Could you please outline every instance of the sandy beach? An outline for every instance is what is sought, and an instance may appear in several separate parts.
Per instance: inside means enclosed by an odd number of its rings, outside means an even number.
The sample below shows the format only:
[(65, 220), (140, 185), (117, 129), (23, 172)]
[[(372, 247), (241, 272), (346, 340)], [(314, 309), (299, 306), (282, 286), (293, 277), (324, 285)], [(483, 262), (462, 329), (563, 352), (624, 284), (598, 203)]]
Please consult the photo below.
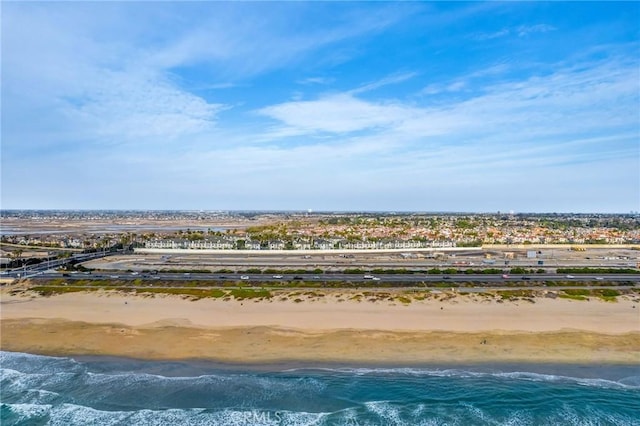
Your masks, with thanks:
[(141, 297), (112, 292), (78, 293), (47, 297), (15, 295), (3, 291), (1, 305), (1, 346), (3, 350), (55, 355), (114, 355), (152, 359), (181, 359), (196, 358), (227, 362), (257, 363), (286, 361), (361, 362), (404, 364), (439, 362), (490, 362), (495, 361), (601, 363), (640, 363), (640, 307), (635, 296), (621, 297), (615, 302), (536, 298), (534, 303), (520, 300), (501, 303), (472, 296), (460, 295), (442, 300), (425, 300), (408, 304), (346, 300), (331, 296), (297, 303), (290, 300), (237, 300), (204, 299), (193, 301), (174, 296)]

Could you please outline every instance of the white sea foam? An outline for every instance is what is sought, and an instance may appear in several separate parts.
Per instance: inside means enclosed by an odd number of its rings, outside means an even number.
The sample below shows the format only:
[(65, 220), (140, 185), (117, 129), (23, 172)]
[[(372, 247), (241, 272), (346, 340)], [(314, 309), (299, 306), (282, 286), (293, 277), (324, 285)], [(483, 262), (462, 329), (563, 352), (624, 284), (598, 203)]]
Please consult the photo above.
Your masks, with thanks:
[(2, 404), (10, 409), (14, 417), (12, 424), (29, 423), (37, 419), (47, 419), (47, 424), (53, 426), (65, 426), (78, 424), (87, 425), (97, 425), (101, 426), (131, 424), (142, 426), (163, 425), (195, 425), (262, 426), (300, 426), (323, 425), (328, 413), (291, 412), (287, 411), (229, 410), (212, 411), (203, 409), (190, 409), (184, 410), (178, 409), (156, 410), (122, 411), (103, 411), (88, 407), (72, 404), (63, 404), (58, 406), (29, 404)]
[[(167, 376), (142, 372), (114, 374), (88, 372), (85, 366), (70, 358), (45, 356), (14, 352), (0, 351), (0, 365), (5, 368), (14, 369), (20, 368), (21, 372), (31, 374), (35, 377), (52, 373), (64, 374), (77, 373), (85, 373), (91, 382), (100, 383), (115, 382), (119, 379), (124, 379), (129, 385), (137, 381), (155, 383), (153, 379), (171, 382), (182, 382), (192, 384), (236, 381), (240, 378), (249, 377), (253, 383), (270, 391), (274, 391), (274, 383), (271, 377), (263, 377), (250, 373), (228, 373), (192, 376)], [(476, 371), (453, 368), (422, 368), (400, 367), (396, 368), (374, 367), (342, 367), (340, 368), (295, 368), (282, 371), (284, 373), (332, 372), (357, 376), (378, 375), (393, 375), (443, 377), (488, 377), (492, 376), (522, 380), (558, 382), (574, 382), (581, 385), (600, 387), (618, 387), (636, 389), (640, 389), (640, 375), (631, 376), (617, 381), (597, 378), (584, 378), (522, 371), (504, 372), (496, 372)], [(308, 389), (322, 390), (324, 386), (323, 382), (307, 377), (295, 385), (304, 384)], [(22, 371), (25, 365), (30, 366), (31, 371)]]
[(70, 358), (39, 355), (17, 352), (0, 351), (0, 364), (4, 367), (14, 367), (19, 366), (42, 373), (52, 372), (57, 369), (72, 370), (80, 365), (79, 363)]
[(52, 405), (32, 404), (27, 403), (9, 404), (2, 403), (2, 409), (6, 409), (10, 410), (13, 417), (13, 424), (26, 424), (33, 423), (33, 419), (46, 418), (51, 409)]
[(398, 368), (373, 368), (346, 367), (342, 368), (288, 369), (287, 372), (300, 372), (309, 371), (332, 372), (357, 376), (368, 376), (399, 375), (419, 377), (457, 377), (461, 378), (476, 377), (480, 378), (485, 377), (499, 377), (520, 380), (551, 382), (573, 382), (584, 386), (640, 389), (640, 376), (633, 376), (622, 379), (618, 381), (594, 378), (583, 378), (567, 376), (520, 371), (508, 372), (487, 372), (456, 369), (406, 368), (402, 367)]
[(509, 417), (504, 421), (501, 424), (505, 426), (522, 426), (535, 425), (536, 423), (532, 417), (530, 413), (521, 410), (517, 410), (509, 415)]
[[(615, 414), (596, 409), (590, 406), (586, 407), (587, 417), (595, 419), (599, 419), (603, 420), (598, 424), (608, 424), (624, 426), (640, 426), (640, 418), (633, 418), (619, 414)], [(638, 405), (637, 409), (640, 410), (640, 401), (638, 401)]]
[(51, 392), (46, 390), (34, 389), (29, 389), (20, 393), (20, 400), (25, 403), (38, 404), (54, 404), (60, 401), (61, 395), (55, 392)]
[(462, 403), (461, 406), (464, 407), (466, 412), (470, 413), (472, 417), (476, 422), (481, 420), (485, 424), (491, 425), (494, 424), (499, 424), (495, 420), (487, 416), (483, 410), (469, 403)]
[[(640, 426), (631, 415), (640, 377), (632, 376), (620, 381), (578, 378), (549, 374), (522, 372), (469, 371), (462, 368), (351, 368), (295, 369), (277, 372), (254, 372), (242, 373), (216, 370), (215, 374), (181, 377), (166, 376), (138, 371), (109, 373), (117, 363), (93, 364), (58, 358), (0, 352), (3, 408), (3, 425), (41, 423), (56, 425), (79, 424), (109, 425), (114, 424), (158, 425), (162, 424), (269, 425), (425, 425), (505, 424), (514, 426), (545, 424), (607, 424)], [(165, 363), (135, 364), (136, 368), (152, 365), (154, 372), (165, 371)], [(390, 384), (389, 389), (377, 388), (378, 383)], [(274, 407), (288, 408), (293, 411), (275, 411)], [(612, 372), (617, 373), (633, 370), (621, 368)], [(588, 396), (584, 401), (577, 402), (581, 395)], [(507, 395), (507, 400), (500, 401), (500, 395)], [(549, 384), (531, 385), (529, 381)], [(559, 398), (553, 396), (560, 389)]]
[(10, 360), (17, 359), (29, 359), (30, 361), (34, 361), (40, 360), (44, 361), (57, 360), (72, 361), (72, 359), (65, 357), (59, 357), (33, 354), (20, 352), (0, 351), (0, 363), (4, 363)]
[[(54, 388), (58, 385), (62, 385), (68, 382), (74, 376), (71, 374), (36, 374), (24, 373), (16, 370), (5, 368), (0, 368), (0, 378), (2, 385), (2, 395), (30, 392), (42, 392), (42, 395), (51, 394), (58, 394), (48, 388)], [(36, 402), (43, 402), (41, 401), (33, 401)]]
[(369, 411), (377, 415), (380, 419), (384, 421), (384, 424), (391, 425), (400, 425), (404, 424), (400, 411), (392, 402), (384, 401), (374, 401), (370, 402), (365, 402), (364, 405)]
[(294, 395), (300, 399), (306, 398), (311, 400), (326, 388), (326, 384), (315, 378), (303, 377), (299, 378), (265, 377), (247, 374), (207, 375), (184, 377), (169, 377), (144, 373), (124, 374), (112, 374), (94, 373), (88, 372), (82, 380), (83, 386), (101, 389), (107, 393), (111, 391), (120, 392), (125, 389), (133, 392), (138, 388), (142, 393), (146, 389), (155, 389), (160, 395), (164, 392), (175, 394), (181, 391), (192, 392), (197, 389), (202, 393), (234, 395), (239, 398), (247, 398), (253, 405), (262, 401), (268, 401)]
[(629, 382), (634, 383), (633, 378), (626, 378), (627, 382), (593, 378), (580, 378), (567, 376), (546, 374), (526, 372), (502, 372), (500, 373), (490, 373), (494, 376), (522, 380), (549, 382), (571, 382), (579, 385), (604, 388), (621, 388), (640, 389), (640, 386), (633, 384), (629, 384)]
[(5, 425), (38, 423), (45, 421), (50, 425), (57, 426), (77, 424), (88, 425), (114, 425), (133, 424), (142, 426), (174, 424), (187, 425), (271, 426), (352, 425), (362, 426), (373, 425), (403, 425), (422, 426), (465, 425), (472, 424), (521, 426), (542, 424), (553, 425), (559, 424), (588, 426), (592, 425), (609, 424), (620, 426), (638, 426), (638, 421), (628, 417), (594, 411), (587, 413), (578, 413), (569, 406), (565, 406), (543, 419), (534, 419), (527, 412), (517, 411), (510, 413), (508, 418), (493, 418), (480, 409), (470, 404), (461, 404), (456, 407), (449, 407), (444, 413), (419, 411), (419, 415), (409, 407), (401, 407), (390, 401), (371, 401), (364, 404), (365, 414), (354, 407), (332, 413), (316, 413), (281, 411), (235, 410), (228, 409), (214, 410), (200, 408), (156, 410), (145, 409), (136, 411), (105, 411), (73, 404), (63, 404), (56, 406), (44, 404), (3, 404), (3, 411), (7, 406), (11, 411), (13, 420)]

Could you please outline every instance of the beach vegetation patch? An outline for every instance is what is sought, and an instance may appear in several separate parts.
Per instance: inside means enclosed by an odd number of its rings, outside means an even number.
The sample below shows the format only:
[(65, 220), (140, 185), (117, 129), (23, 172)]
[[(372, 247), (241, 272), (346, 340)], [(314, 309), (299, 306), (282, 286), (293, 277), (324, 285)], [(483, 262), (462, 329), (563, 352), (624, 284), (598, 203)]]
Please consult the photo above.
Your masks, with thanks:
[(564, 298), (575, 300), (582, 301), (588, 300), (588, 297), (590, 293), (589, 290), (583, 289), (566, 289), (561, 293), (560, 292), (559, 297)]
[(250, 289), (243, 289), (237, 288), (239, 289), (234, 289), (230, 290), (230, 294), (237, 300), (249, 299), (260, 298), (264, 298), (268, 299), (272, 297), (271, 292), (265, 289), (256, 290)]
[(195, 300), (206, 298), (219, 298), (226, 296), (227, 292), (220, 289), (204, 289), (182, 288), (147, 288), (143, 289), (135, 289), (136, 294), (160, 294), (177, 295), (191, 297)]
[(559, 293), (558, 297), (568, 299), (580, 301), (584, 301), (588, 300), (588, 297), (576, 295), (560, 294)]
[(430, 297), (431, 293), (430, 291), (426, 291), (426, 292), (415, 293), (413, 296), (414, 299), (418, 301), (422, 301)]
[(522, 299), (528, 299), (534, 297), (534, 292), (531, 290), (502, 290), (495, 293), (503, 300), (508, 300), (510, 301)]
[(56, 286), (36, 286), (29, 289), (43, 296), (49, 296), (61, 294), (72, 293), (86, 291), (99, 290), (96, 288), (84, 288), (78, 287)]
[(563, 291), (565, 292), (564, 293), (568, 295), (581, 296), (587, 296), (590, 294), (589, 290), (585, 289), (567, 289)]
[(592, 294), (606, 301), (615, 302), (617, 301), (617, 297), (620, 296), (620, 292), (616, 290), (612, 289), (594, 289), (596, 290), (592, 290)]

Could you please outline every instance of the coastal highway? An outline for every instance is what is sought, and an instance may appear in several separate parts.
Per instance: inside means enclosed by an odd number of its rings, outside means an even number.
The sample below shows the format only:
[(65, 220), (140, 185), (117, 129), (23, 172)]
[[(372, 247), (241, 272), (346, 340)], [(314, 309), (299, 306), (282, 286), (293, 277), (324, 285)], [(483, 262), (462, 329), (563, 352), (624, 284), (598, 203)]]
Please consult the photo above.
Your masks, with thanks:
[(268, 283), (275, 284), (279, 282), (318, 282), (335, 283), (342, 282), (375, 284), (382, 283), (396, 284), (400, 286), (427, 283), (472, 283), (498, 285), (503, 285), (518, 282), (528, 282), (537, 283), (544, 282), (609, 283), (618, 283), (626, 285), (640, 285), (640, 274), (565, 275), (561, 274), (543, 274), (511, 275), (504, 279), (502, 275), (486, 274), (455, 274), (451, 275), (429, 274), (387, 274), (375, 275), (375, 279), (359, 274), (344, 274), (340, 273), (318, 274), (284, 274), (275, 276), (266, 274), (250, 274), (188, 273), (161, 273), (153, 274), (131, 273), (105, 273), (95, 272), (91, 274), (83, 273), (67, 273), (48, 271), (38, 275), (38, 278), (52, 279), (61, 278), (68, 280), (132, 280), (141, 279), (146, 282), (160, 281), (243, 281), (249, 283)]

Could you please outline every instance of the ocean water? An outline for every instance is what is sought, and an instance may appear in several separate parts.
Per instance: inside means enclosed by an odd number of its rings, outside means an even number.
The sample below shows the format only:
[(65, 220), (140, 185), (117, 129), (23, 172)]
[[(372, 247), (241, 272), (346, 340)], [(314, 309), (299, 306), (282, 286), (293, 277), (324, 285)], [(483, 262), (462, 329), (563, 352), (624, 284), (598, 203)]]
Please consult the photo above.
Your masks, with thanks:
[(640, 368), (636, 366), (523, 365), (428, 366), (395, 368), (368, 366), (325, 366), (321, 368), (295, 365), (231, 366), (196, 361), (174, 362), (143, 361), (110, 357), (52, 357), (0, 351), (1, 386), (0, 391), (2, 425), (304, 425), (636, 425), (640, 425)]

